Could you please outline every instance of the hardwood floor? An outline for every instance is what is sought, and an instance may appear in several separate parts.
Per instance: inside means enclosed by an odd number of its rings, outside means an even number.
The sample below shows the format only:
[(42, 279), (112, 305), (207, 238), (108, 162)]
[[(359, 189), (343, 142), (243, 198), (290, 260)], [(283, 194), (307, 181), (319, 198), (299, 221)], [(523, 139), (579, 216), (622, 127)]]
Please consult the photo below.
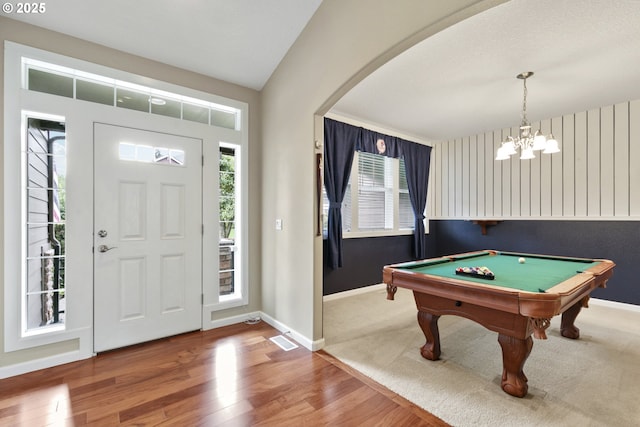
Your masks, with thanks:
[(324, 352), (310, 352), (302, 347), (286, 352), (268, 339), (280, 333), (263, 322), (254, 325), (240, 324), (205, 332), (195, 332), (100, 354), (94, 358), (6, 379), (0, 381), (0, 426), (7, 426), (216, 426), (447, 426), (446, 423), (350, 368)]

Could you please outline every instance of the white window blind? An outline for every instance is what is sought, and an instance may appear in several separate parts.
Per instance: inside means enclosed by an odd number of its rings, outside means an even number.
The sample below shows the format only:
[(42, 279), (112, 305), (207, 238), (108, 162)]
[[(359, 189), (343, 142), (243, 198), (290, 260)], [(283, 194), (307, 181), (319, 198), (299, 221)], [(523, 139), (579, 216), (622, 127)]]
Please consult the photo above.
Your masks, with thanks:
[[(378, 232), (387, 233), (391, 231), (410, 230), (414, 229), (414, 216), (409, 197), (404, 164), (404, 160), (391, 158), (379, 155), (361, 152), (356, 152), (349, 183), (341, 206), (342, 218), (342, 228), (344, 233), (355, 232), (363, 232), (374, 235)], [(326, 191), (323, 186), (323, 230), (327, 231), (328, 201)]]
[(368, 153), (360, 152), (358, 158), (358, 228), (361, 230), (380, 230), (393, 228), (393, 184), (392, 163), (393, 159), (378, 155)]

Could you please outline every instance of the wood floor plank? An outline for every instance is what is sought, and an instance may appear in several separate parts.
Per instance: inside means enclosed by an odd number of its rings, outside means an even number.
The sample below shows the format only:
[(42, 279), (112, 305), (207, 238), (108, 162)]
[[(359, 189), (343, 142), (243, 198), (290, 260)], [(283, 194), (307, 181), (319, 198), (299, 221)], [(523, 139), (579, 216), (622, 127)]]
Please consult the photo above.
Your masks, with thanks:
[(221, 407), (215, 407), (195, 401), (189, 402), (185, 402), (181, 405), (171, 405), (164, 410), (168, 418), (166, 422), (159, 424), (161, 426), (170, 426), (174, 425), (183, 426), (194, 426), (198, 425), (213, 426), (218, 426), (233, 419), (237, 419), (247, 413), (253, 411), (253, 407), (247, 400), (240, 400), (232, 404)]
[(238, 324), (203, 332), (194, 332), (103, 353), (93, 358), (6, 379), (0, 380), (0, 426), (36, 427), (52, 425), (75, 426), (263, 426), (294, 427), (323, 425), (340, 426), (447, 426), (444, 422), (323, 352), (311, 352), (302, 347), (286, 352), (268, 339), (281, 333), (261, 321), (255, 325)]

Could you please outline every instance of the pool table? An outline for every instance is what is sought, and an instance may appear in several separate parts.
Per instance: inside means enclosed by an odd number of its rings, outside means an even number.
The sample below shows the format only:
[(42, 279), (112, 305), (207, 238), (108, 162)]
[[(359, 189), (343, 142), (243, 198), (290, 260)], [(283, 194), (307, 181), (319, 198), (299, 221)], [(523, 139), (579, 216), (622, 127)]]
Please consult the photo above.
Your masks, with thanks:
[[(387, 285), (387, 299), (393, 300), (397, 287), (407, 288), (413, 291), (418, 311), (418, 321), (427, 341), (421, 349), (422, 356), (430, 360), (438, 360), (441, 352), (437, 320), (443, 315), (457, 315), (470, 319), (499, 334), (498, 341), (502, 349), (503, 367), (501, 386), (506, 393), (518, 397), (526, 396), (528, 389), (527, 378), (522, 370), (533, 346), (532, 334), (539, 339), (546, 339), (545, 330), (549, 327), (551, 317), (562, 313), (561, 324), (561, 336), (577, 340), (580, 330), (573, 324), (582, 307), (586, 307), (591, 293), (596, 287), (605, 287), (615, 265), (611, 260), (576, 258), (484, 250), (424, 260), (390, 265), (383, 267), (383, 280)], [(484, 276), (463, 274), (465, 269), (485, 266), (490, 272)]]

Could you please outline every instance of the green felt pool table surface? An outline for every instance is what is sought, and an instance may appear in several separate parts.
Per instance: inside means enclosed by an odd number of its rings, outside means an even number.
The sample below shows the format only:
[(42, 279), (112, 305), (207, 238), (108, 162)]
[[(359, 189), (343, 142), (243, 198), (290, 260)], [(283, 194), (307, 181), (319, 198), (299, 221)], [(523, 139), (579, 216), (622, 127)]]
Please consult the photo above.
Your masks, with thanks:
[[(552, 287), (598, 264), (598, 261), (588, 259), (559, 257), (492, 251), (475, 253), (422, 261), (400, 264), (396, 268), (423, 274), (468, 281), (531, 292), (545, 292)], [(494, 274), (495, 278), (491, 280), (464, 275), (456, 275), (455, 270), (459, 267), (488, 267)], [(526, 259), (524, 263), (518, 263), (521, 257)]]

